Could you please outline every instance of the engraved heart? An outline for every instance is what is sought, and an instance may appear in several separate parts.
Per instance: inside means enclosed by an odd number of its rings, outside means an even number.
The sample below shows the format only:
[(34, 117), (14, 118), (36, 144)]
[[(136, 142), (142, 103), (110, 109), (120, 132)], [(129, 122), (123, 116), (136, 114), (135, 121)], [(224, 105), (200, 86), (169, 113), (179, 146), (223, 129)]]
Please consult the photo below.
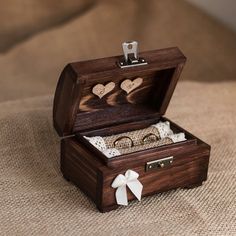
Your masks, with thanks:
[(132, 81), (128, 79), (124, 80), (121, 84), (121, 88), (128, 94), (132, 91), (138, 87), (143, 83), (143, 79), (139, 77), (137, 78)]
[(113, 90), (115, 86), (115, 83), (114, 82), (110, 82), (105, 85), (101, 84), (99, 84), (95, 85), (92, 90), (93, 94), (94, 94), (100, 98), (100, 99), (107, 94)]

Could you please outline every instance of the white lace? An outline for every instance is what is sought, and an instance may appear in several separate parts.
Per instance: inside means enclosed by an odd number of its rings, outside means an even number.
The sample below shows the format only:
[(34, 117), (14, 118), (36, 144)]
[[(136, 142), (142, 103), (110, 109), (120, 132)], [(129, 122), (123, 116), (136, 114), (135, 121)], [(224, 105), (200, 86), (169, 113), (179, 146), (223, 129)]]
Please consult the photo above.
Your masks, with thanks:
[(85, 136), (84, 136), (91, 144), (95, 146), (98, 150), (103, 151), (107, 149), (104, 139), (100, 136), (89, 137)]
[[(153, 126), (158, 129), (161, 139), (169, 137), (174, 143), (184, 141), (186, 140), (185, 135), (184, 133), (180, 133), (174, 134), (170, 127), (170, 124), (167, 120), (166, 122), (160, 122), (156, 124), (152, 125)], [(107, 149), (105, 142), (103, 138), (104, 137), (98, 136), (90, 137), (84, 136), (87, 140), (99, 150), (108, 158), (109, 158), (121, 155), (121, 154), (118, 149), (114, 148)]]
[(120, 154), (119, 150), (115, 148), (107, 149), (104, 139), (100, 136), (89, 137), (85, 136), (84, 136), (87, 140), (99, 150), (108, 158), (109, 158), (120, 155)]
[(156, 124), (152, 125), (153, 126), (156, 128), (157, 128), (161, 138), (164, 138), (170, 135), (173, 135), (173, 132), (170, 127), (170, 123), (167, 121), (165, 122), (160, 122)]
[(107, 149), (103, 151), (103, 153), (105, 156), (109, 158), (121, 155), (121, 154), (118, 149), (114, 148), (110, 148), (112, 149)]
[(172, 134), (174, 135), (169, 135), (168, 138), (172, 139), (172, 140), (174, 143), (184, 141), (186, 140), (185, 135), (183, 132), (182, 133)]

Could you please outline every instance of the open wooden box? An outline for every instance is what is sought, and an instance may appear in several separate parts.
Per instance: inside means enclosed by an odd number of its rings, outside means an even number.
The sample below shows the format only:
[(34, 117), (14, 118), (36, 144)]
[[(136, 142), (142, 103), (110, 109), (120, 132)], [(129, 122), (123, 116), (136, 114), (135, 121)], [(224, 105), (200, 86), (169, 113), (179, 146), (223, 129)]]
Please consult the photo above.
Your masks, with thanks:
[[(102, 212), (111, 210), (118, 207), (115, 196), (115, 189), (110, 186), (118, 174), (124, 174), (129, 168), (139, 174), (139, 180), (143, 186), (142, 197), (176, 188), (189, 188), (201, 185), (206, 180), (210, 153), (210, 146), (163, 116), (166, 110), (185, 62), (186, 58), (177, 47), (140, 53), (143, 64), (136, 60), (136, 65), (121, 67), (118, 63), (123, 60), (123, 56), (118, 56), (68, 64), (64, 69), (60, 77), (55, 94), (53, 116), (55, 129), (62, 138), (61, 145), (61, 170), (64, 177), (74, 183), (94, 201), (98, 209)], [(171, 129), (177, 132), (185, 132), (187, 141), (180, 142), (109, 158), (93, 146), (84, 136), (105, 136), (144, 128), (159, 121), (166, 121), (170, 122)], [(143, 78), (143, 83), (128, 94), (120, 88), (121, 82), (128, 79), (132, 81), (138, 77)], [(107, 85), (111, 81), (115, 83), (114, 89), (101, 98), (92, 93), (93, 89), (97, 84)], [(167, 157), (173, 157), (173, 162), (161, 168), (147, 169), (147, 163), (160, 160)], [(128, 201), (136, 198), (127, 187)]]

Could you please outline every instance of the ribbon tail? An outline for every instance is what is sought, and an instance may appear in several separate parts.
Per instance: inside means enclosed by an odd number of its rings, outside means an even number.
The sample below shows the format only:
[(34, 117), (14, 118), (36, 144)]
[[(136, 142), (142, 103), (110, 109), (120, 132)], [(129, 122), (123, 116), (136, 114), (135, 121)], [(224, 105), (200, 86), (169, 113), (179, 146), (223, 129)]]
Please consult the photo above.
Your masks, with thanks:
[(119, 187), (118, 187), (115, 194), (116, 198), (117, 204), (122, 205), (123, 205), (127, 206), (128, 204), (127, 194), (126, 185), (124, 185)]
[(140, 202), (141, 198), (143, 186), (138, 180), (131, 180), (133, 181), (129, 181), (127, 184), (127, 185), (131, 191)]

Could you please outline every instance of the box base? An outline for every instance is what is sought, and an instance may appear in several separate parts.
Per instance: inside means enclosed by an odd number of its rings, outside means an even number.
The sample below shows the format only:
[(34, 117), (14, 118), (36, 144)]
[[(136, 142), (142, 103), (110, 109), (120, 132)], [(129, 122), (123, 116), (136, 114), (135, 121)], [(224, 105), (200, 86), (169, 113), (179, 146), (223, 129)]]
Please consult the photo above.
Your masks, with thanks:
[[(116, 189), (111, 187), (113, 180), (120, 174), (124, 174), (129, 169), (139, 173), (138, 180), (143, 184), (142, 198), (148, 196), (179, 188), (190, 189), (201, 186), (204, 181), (206, 181), (207, 176), (210, 152), (210, 146), (205, 143), (196, 137), (188, 144), (184, 143), (177, 146), (171, 147), (167, 145), (163, 148), (150, 150), (145, 154), (138, 152), (121, 157), (115, 158), (113, 162), (107, 163), (102, 159), (91, 149), (82, 142), (76, 137), (63, 139), (61, 145), (61, 170), (65, 179), (72, 182), (82, 190), (96, 205), (100, 212), (106, 212), (119, 208), (116, 202), (115, 193)], [(173, 163), (163, 168), (149, 170), (146, 168), (148, 163), (165, 158), (170, 156), (173, 157)], [(127, 193), (128, 201), (136, 200), (135, 196), (127, 189)]]

